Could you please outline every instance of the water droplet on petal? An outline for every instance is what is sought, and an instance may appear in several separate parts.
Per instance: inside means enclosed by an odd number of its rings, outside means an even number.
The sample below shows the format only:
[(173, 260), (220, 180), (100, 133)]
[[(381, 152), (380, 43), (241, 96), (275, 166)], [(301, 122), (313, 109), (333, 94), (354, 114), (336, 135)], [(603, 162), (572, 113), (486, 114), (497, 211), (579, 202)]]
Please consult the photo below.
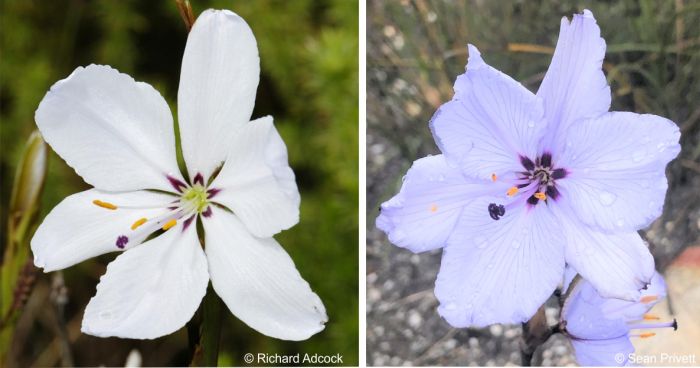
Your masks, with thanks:
[(624, 226), (624, 220), (621, 218), (619, 218), (618, 220), (617, 218), (616, 224), (619, 228), (620, 227)]
[(512, 244), (513, 248), (518, 249), (520, 246), (521, 245), (519, 241), (516, 240), (512, 242)]
[(613, 204), (614, 203), (616, 199), (616, 195), (607, 191), (604, 191), (600, 194), (599, 198), (600, 202), (605, 206), (609, 206)]
[(644, 150), (640, 149), (638, 150), (637, 150), (633, 153), (632, 158), (634, 162), (638, 162), (642, 161), (646, 154)]
[(457, 307), (456, 303), (452, 302), (449, 302), (445, 307), (446, 310), (456, 310), (457, 308)]
[(527, 127), (533, 128), (535, 125), (534, 121), (529, 120), (527, 125), (529, 126)]

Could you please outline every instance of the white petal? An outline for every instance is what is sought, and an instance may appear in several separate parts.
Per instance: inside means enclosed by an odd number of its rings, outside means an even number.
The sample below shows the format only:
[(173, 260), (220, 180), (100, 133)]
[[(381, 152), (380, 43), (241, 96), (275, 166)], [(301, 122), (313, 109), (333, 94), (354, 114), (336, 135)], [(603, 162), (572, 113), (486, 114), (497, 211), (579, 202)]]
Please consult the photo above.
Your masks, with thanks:
[(680, 152), (678, 127), (672, 122), (659, 116), (624, 112), (606, 113), (598, 118), (580, 122), (569, 129), (568, 138), (571, 144), (566, 147), (556, 164), (567, 169), (568, 175), (557, 182), (563, 200), (574, 209), (578, 217), (584, 222), (608, 230), (636, 230), (647, 226), (661, 214), (668, 185), (665, 174), (666, 164)]
[(191, 179), (199, 172), (204, 176), (204, 182), (226, 157), (230, 143), (224, 139), (228, 137), (226, 132), (237, 129), (249, 121), (253, 109), (260, 71), (258, 51), (255, 38), (250, 28), (244, 20), (237, 15), (227, 10), (210, 10), (205, 11), (199, 16), (189, 34), (183, 58), (178, 97), (178, 114), (183, 154)]
[(545, 131), (546, 126), (542, 101), (519, 83), (511, 78), (486, 64), (481, 58), (479, 52), (473, 45), (469, 45), (469, 59), (466, 73), (458, 77), (454, 85), (455, 93), (453, 100), (441, 106), (430, 122), (431, 130), (438, 146), (449, 162), (461, 168), (465, 174), (489, 180), (494, 172), (499, 176), (505, 173), (522, 170), (519, 156), (525, 156), (534, 160), (537, 153), (538, 144)]
[(464, 207), (480, 196), (505, 192), (507, 188), (499, 182), (494, 183), (490, 180), (482, 180), (465, 177), (461, 171), (448, 165), (443, 155), (436, 155), (416, 160), (405, 176), (400, 192), (389, 200), (381, 205), (381, 212), (376, 221), (377, 227), (386, 233), (391, 243), (415, 252), (421, 252), (442, 247), (451, 234)]
[[(47, 272), (69, 267), (86, 259), (110, 252), (128, 249), (142, 242), (147, 234), (136, 235), (130, 226), (140, 218), (150, 218), (164, 212), (163, 208), (138, 209), (120, 208), (112, 210), (96, 206), (92, 201), (99, 200), (121, 206), (164, 206), (174, 200), (174, 196), (145, 191), (110, 193), (93, 189), (74, 194), (66, 198), (47, 215), (33, 236), (31, 243), (35, 265), (42, 268)], [(128, 240), (123, 249), (116, 246), (116, 241), (119, 236), (125, 236)]]
[(571, 22), (566, 17), (562, 18), (559, 39), (550, 66), (536, 95), (544, 100), (546, 118), (550, 124), (549, 132), (546, 138), (545, 146), (553, 152), (557, 152), (561, 145), (562, 138), (569, 126), (577, 120), (595, 117), (608, 111), (611, 103), (611, 92), (601, 66), (605, 55), (606, 45), (605, 40), (600, 37), (600, 30), (592, 13), (585, 9), (583, 14), (575, 14)]
[(158, 92), (146, 83), (136, 82), (129, 76), (107, 66), (90, 65), (77, 68), (69, 77), (54, 84), (41, 102), (35, 114), (36, 122), (44, 138), (50, 145), (85, 181), (98, 189), (113, 191), (126, 191), (144, 189), (157, 189), (173, 191), (166, 178), (166, 174), (182, 180), (176, 161), (173, 121), (168, 105)]
[(123, 253), (108, 265), (106, 274), (101, 277), (96, 294), (90, 301), (85, 311), (81, 331), (87, 334), (103, 337), (115, 336), (124, 338), (151, 339), (170, 334), (182, 327), (191, 319), (205, 294), (209, 279), (207, 268), (207, 261), (199, 243), (195, 229), (191, 227), (183, 232), (183, 225), (179, 225), (140, 246)]
[(296, 224), (299, 220), (299, 193), (294, 180), (294, 174), (286, 161), (286, 149), (273, 124), (271, 117), (265, 117), (248, 123), (238, 130), (231, 139), (228, 157), (221, 171), (209, 187), (221, 190), (211, 199), (230, 208), (254, 235), (260, 237), (269, 237)]
[(265, 335), (286, 340), (304, 340), (324, 329), (324, 324), (327, 320), (326, 311), (320, 299), (311, 289), (306, 281), (302, 279), (292, 260), (280, 245), (273, 238), (261, 239), (251, 236), (245, 228), (232, 214), (214, 207), (212, 216), (203, 220), (206, 237), (206, 251), (213, 287), (234, 315), (251, 327)]
[(443, 252), (442, 262), (434, 293), (440, 302), (438, 312), (454, 327), (484, 326), (496, 323), (520, 323), (529, 320), (537, 310), (550, 296), (562, 279), (564, 270), (564, 253), (562, 245), (562, 235), (548, 207), (542, 204), (529, 208), (523, 205), (507, 211), (499, 220), (490, 219), (487, 209), (490, 198), (483, 198), (475, 201), (465, 209)]
[(557, 215), (565, 237), (566, 251), (566, 262), (576, 269), (581, 276), (592, 284), (603, 298), (617, 298), (634, 301), (639, 298), (641, 289), (650, 282), (654, 274), (654, 260), (647, 247), (639, 235), (635, 231), (607, 233), (596, 230), (572, 218), (571, 213), (561, 211), (555, 206)]

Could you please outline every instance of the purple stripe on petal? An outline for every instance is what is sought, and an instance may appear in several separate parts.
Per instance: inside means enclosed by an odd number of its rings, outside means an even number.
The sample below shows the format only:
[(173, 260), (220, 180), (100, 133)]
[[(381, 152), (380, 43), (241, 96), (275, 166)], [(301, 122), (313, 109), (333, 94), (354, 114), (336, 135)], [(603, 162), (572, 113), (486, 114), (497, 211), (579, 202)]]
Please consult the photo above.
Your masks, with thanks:
[(203, 212), (202, 213), (203, 216), (208, 218), (209, 217), (212, 215), (212, 211), (211, 206), (207, 206), (206, 210)]
[(524, 156), (520, 156), (520, 161), (524, 168), (525, 168), (529, 171), (530, 171), (534, 170), (535, 166), (535, 165), (532, 160)]
[(124, 249), (125, 246), (128, 242), (128, 237), (127, 237), (123, 235), (119, 235), (117, 239), (115, 245), (120, 249)]
[(552, 171), (551, 178), (556, 179), (554, 180), (564, 178), (566, 177), (568, 173), (566, 169), (560, 168), (559, 168)]
[(554, 200), (556, 200), (559, 196), (560, 194), (558, 190), (555, 186), (548, 186), (546, 192), (547, 197), (551, 198)]
[(552, 160), (552, 156), (551, 153), (547, 152), (544, 152), (540, 158), (540, 164), (541, 166), (546, 168), (551, 167)]
[(207, 199), (213, 198), (215, 196), (221, 191), (221, 189), (213, 188), (209, 189), (207, 191), (208, 194)]
[(182, 231), (184, 232), (190, 225), (193, 221), (195, 217), (195, 215), (193, 215), (186, 219), (183, 224), (183, 228)]
[(173, 176), (167, 175), (167, 178), (170, 183), (174, 188), (176, 190), (181, 193), (187, 186), (186, 184), (178, 179), (171, 177)]
[(195, 176), (193, 180), (193, 183), (196, 184), (204, 185), (204, 182), (202, 174), (198, 172)]

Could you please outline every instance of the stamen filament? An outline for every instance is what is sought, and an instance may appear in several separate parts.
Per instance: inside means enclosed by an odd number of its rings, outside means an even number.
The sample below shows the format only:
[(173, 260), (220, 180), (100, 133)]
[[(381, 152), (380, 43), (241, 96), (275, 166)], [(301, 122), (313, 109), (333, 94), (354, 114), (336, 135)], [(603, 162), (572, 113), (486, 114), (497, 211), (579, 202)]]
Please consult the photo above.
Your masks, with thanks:
[(93, 204), (97, 206), (111, 210), (116, 210), (118, 207), (116, 205), (106, 202), (101, 201), (102, 200), (97, 200), (93, 200)]

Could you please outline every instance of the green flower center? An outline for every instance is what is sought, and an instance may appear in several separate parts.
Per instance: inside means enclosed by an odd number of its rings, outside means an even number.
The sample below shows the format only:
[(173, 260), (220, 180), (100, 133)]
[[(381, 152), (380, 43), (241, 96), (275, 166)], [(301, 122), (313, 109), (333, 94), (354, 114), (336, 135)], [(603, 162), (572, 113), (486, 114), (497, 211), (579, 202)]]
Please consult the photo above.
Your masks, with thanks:
[(182, 195), (180, 200), (182, 208), (189, 212), (192, 211), (200, 214), (206, 209), (209, 204), (208, 195), (207, 191), (205, 187), (199, 184), (195, 184), (184, 191)]

